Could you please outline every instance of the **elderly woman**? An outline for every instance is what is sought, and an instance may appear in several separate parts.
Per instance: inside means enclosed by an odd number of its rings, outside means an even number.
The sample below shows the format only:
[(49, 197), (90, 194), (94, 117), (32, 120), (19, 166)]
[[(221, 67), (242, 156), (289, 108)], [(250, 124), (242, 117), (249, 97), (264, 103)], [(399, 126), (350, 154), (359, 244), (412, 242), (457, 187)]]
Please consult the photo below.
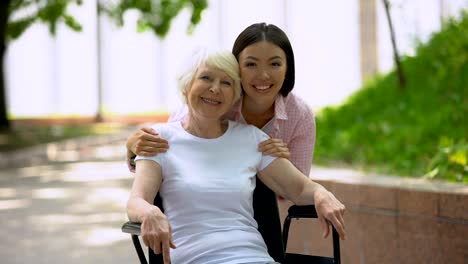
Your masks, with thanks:
[[(189, 66), (178, 78), (179, 87), (188, 107), (189, 113), (184, 121), (157, 125), (153, 128), (172, 144), (167, 152), (151, 157), (137, 156), (136, 161), (136, 173), (127, 207), (129, 220), (142, 223), (142, 235), (144, 243), (158, 253), (163, 253), (165, 263), (245, 263), (274, 263), (259, 232), (253, 216), (252, 199), (256, 175), (274, 192), (289, 199), (299, 205), (315, 204), (320, 217), (329, 221), (336, 227), (341, 239), (345, 237), (343, 214), (344, 206), (326, 189), (308, 178), (286, 159), (263, 155), (258, 150), (258, 144), (269, 138), (266, 134), (254, 126), (222, 119), (239, 97), (241, 92), (239, 72), (239, 66), (234, 55), (227, 51), (209, 53), (202, 51), (195, 54)], [(165, 213), (151, 203), (159, 191), (163, 201)]]

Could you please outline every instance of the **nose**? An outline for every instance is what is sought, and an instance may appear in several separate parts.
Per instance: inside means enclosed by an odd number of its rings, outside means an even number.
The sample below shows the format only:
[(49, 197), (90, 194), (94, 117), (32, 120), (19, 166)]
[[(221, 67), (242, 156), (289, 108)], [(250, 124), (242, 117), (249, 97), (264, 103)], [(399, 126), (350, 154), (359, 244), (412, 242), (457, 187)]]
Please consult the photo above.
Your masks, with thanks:
[(211, 85), (210, 90), (210, 92), (215, 93), (219, 93), (220, 89), (220, 82), (215, 82)]
[(269, 79), (270, 77), (270, 73), (268, 69), (263, 68), (262, 70), (261, 68), (260, 76), (265, 79)]

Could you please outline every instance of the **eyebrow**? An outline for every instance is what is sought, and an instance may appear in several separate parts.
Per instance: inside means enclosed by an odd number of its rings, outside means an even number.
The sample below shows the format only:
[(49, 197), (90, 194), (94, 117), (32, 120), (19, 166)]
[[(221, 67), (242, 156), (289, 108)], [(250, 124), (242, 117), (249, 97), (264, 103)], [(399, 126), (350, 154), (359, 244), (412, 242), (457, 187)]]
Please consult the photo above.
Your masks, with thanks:
[[(278, 56), (274, 56), (268, 59), (271, 61), (272, 60), (279, 59), (283, 59), (282, 57)], [(253, 60), (258, 61), (259, 59), (253, 56), (247, 56), (246, 59), (249, 59)]]
[(210, 74), (213, 72), (209, 70), (204, 69), (206, 70), (199, 71), (198, 74)]

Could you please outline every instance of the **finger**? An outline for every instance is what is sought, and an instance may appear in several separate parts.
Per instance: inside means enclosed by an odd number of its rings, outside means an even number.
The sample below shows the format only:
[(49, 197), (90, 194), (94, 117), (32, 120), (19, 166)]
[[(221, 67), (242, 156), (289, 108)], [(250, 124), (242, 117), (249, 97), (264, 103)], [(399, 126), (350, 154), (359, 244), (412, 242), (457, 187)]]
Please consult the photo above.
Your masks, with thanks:
[(272, 149), (281, 148), (285, 148), (288, 146), (282, 142), (271, 142), (258, 147), (260, 152), (264, 152)]
[(168, 144), (168, 142), (167, 140), (156, 135), (149, 134), (145, 134), (140, 137), (140, 142), (145, 142), (145, 141), (149, 142), (153, 142), (158, 143)]
[(177, 247), (174, 242), (172, 236), (172, 228), (170, 224), (169, 223), (168, 229), (169, 227), (169, 244), (172, 249), (176, 249)]
[(264, 146), (270, 144), (274, 144), (279, 143), (283, 144), (283, 143), (282, 139), (276, 138), (270, 138), (270, 139), (263, 141), (259, 143), (259, 147), (262, 146)]
[(343, 225), (337, 223), (337, 224), (334, 225), (335, 228), (339, 235), (341, 240), (345, 240), (346, 238), (346, 233), (344, 227), (345, 226), (341, 226)]
[(261, 151), (260, 149), (262, 149), (266, 147), (267, 146), (272, 143), (271, 139), (263, 141), (260, 143), (259, 142), (259, 146), (258, 146), (260, 151)]
[(344, 220), (342, 216), (340, 214), (337, 218), (337, 224), (333, 226), (335, 226), (335, 228), (339, 234), (341, 239), (344, 240), (346, 239), (346, 233), (345, 229)]
[(148, 144), (142, 145), (137, 147), (137, 151), (142, 152), (142, 151), (151, 152), (165, 152), (170, 147), (166, 144), (165, 144), (151, 143), (153, 144)]
[(330, 229), (329, 231), (329, 225), (325, 218), (321, 217), (319, 217), (319, 221), (322, 227), (323, 232), (322, 233), (322, 238), (324, 238), (328, 237)]
[(177, 247), (173, 241), (172, 240), (171, 238), (170, 245), (170, 246), (172, 249), (176, 249)]
[(163, 256), (164, 264), (170, 264), (170, 245), (169, 241), (166, 240), (162, 242), (162, 252)]
[(144, 140), (140, 140), (135, 144), (137, 150), (143, 150), (146, 148), (168, 148), (169, 146), (169, 144), (168, 143), (163, 141), (159, 142), (153, 141)]
[(268, 155), (280, 157), (289, 157), (289, 153), (290, 154), (288, 149), (283, 147), (278, 147), (280, 148), (275, 148), (267, 150), (262, 152), (263, 155)]
[(341, 211), (340, 212), (337, 216), (337, 218), (339, 222), (343, 227), (344, 229), (345, 227), (345, 222), (343, 217), (344, 211), (345, 210)]
[(159, 146), (159, 144), (156, 148), (156, 146), (141, 146), (137, 147), (136, 152), (137, 155), (144, 156), (153, 156), (159, 153), (164, 153), (168, 151), (169, 146)]
[(143, 132), (148, 133), (154, 135), (159, 135), (153, 128), (145, 127), (140, 130), (145, 131)]
[(345, 240), (346, 236), (346, 233), (344, 228), (343, 219), (340, 221), (338, 217), (331, 217), (333, 218), (329, 219), (329, 223), (333, 225), (338, 233), (341, 239), (344, 240)]
[(142, 239), (145, 245), (146, 246), (150, 248), (152, 248), (152, 245), (149, 240), (147, 236), (142, 236)]
[(156, 239), (153, 242), (153, 250), (155, 254), (159, 254), (163, 253), (161, 251), (161, 241)]

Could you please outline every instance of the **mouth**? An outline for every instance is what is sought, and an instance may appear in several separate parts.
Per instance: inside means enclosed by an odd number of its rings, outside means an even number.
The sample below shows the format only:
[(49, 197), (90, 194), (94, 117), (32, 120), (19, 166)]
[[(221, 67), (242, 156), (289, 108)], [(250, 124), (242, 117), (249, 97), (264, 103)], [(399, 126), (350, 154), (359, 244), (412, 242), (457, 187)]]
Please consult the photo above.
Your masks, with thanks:
[(222, 102), (218, 100), (204, 97), (201, 97), (201, 100), (205, 103), (211, 105), (220, 105)]
[(274, 86), (273, 85), (273, 84), (269, 85), (252, 85), (253, 88), (257, 91), (262, 92), (266, 91)]

